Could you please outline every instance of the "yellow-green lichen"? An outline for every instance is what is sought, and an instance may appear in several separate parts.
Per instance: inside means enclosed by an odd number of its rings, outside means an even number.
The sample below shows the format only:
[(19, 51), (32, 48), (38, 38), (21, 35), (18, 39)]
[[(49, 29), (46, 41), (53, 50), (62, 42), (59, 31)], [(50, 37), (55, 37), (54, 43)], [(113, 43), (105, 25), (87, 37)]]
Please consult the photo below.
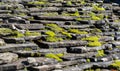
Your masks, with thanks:
[(23, 34), (18, 31), (14, 31), (12, 32), (10, 37), (16, 38), (20, 38), (24, 37), (24, 34)]
[(61, 33), (69, 38), (72, 38), (71, 34), (67, 32), (62, 31)]
[(104, 50), (98, 50), (96, 56), (97, 57), (103, 57), (105, 55)]
[(83, 20), (81, 19), (83, 18), (77, 18), (74, 20), (79, 21)]
[(89, 34), (85, 31), (80, 31), (77, 29), (70, 29), (69, 32), (77, 34)]
[(47, 36), (46, 39), (47, 42), (53, 42), (64, 41), (62, 40), (64, 39), (55, 37)]
[(71, 1), (67, 1), (66, 4), (70, 6), (71, 4), (72, 6), (72, 2)]
[(46, 26), (50, 27), (50, 31), (51, 30), (55, 32), (59, 32), (63, 31), (63, 28), (60, 27), (56, 24), (47, 24)]
[(95, 47), (103, 45), (98, 41), (92, 41), (94, 42), (89, 42), (87, 46), (91, 47)]
[(91, 37), (82, 38), (82, 40), (93, 41), (98, 41), (99, 39), (99, 37), (95, 36), (89, 36)]
[(47, 34), (47, 35), (53, 37), (57, 35), (52, 31), (48, 31), (44, 33)]
[(114, 63), (113, 63), (109, 66), (116, 68), (120, 68), (120, 60), (115, 60)]
[(0, 28), (0, 34), (12, 33), (12, 30), (8, 28)]
[(26, 31), (24, 35), (27, 36), (39, 36), (42, 35), (38, 32), (36, 32)]
[(28, 4), (36, 4), (41, 5), (45, 4), (45, 2), (37, 1), (33, 1), (35, 2), (28, 2)]
[(100, 11), (104, 11), (106, 10), (102, 7), (100, 7), (96, 5), (92, 5), (93, 9), (93, 10)]
[(47, 54), (46, 53), (45, 57), (50, 58), (56, 59), (57, 61), (62, 62), (63, 61), (58, 55), (51, 53)]

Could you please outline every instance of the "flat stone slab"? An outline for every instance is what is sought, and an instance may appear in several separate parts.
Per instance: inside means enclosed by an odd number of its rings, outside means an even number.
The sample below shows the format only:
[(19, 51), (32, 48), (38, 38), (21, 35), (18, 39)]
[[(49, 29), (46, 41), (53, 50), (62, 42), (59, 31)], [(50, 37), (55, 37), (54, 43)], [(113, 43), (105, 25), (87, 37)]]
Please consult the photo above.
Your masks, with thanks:
[(67, 47), (67, 52), (70, 53), (81, 53), (92, 52), (96, 52), (96, 51), (105, 49), (106, 48), (103, 44), (103, 46), (95, 47)]
[(15, 38), (3, 37), (4, 41), (7, 43), (24, 43), (25, 41), (25, 39), (23, 38)]
[(26, 59), (24, 57), (23, 59), (19, 59), (16, 61), (12, 63), (0, 65), (0, 71), (16, 71), (16, 70), (24, 68), (24, 64), (23, 63)]
[(45, 54), (52, 53), (56, 54), (59, 53), (65, 53), (66, 52), (66, 48), (62, 48), (50, 49), (41, 49), (41, 48), (38, 50), (33, 50), (29, 51), (21, 50), (17, 51), (13, 51), (13, 53), (15, 53), (22, 57), (34, 57), (45, 56)]
[(2, 61), (4, 63), (10, 63), (16, 61), (18, 59), (18, 55), (13, 53), (0, 53), (0, 61)]
[(16, 27), (23, 29), (35, 30), (42, 29), (44, 28), (43, 24), (15, 24)]
[(91, 26), (89, 25), (68, 25), (70, 26), (66, 25), (61, 25), (61, 27), (68, 29), (69, 28), (78, 29), (89, 28)]
[(56, 60), (51, 58), (39, 57), (28, 57), (26, 61), (28, 64), (28, 65), (33, 66), (37, 66), (48, 65), (57, 64), (59, 62)]
[(120, 53), (120, 48), (115, 48), (111, 50), (105, 50), (105, 53), (108, 54)]
[(58, 20), (63, 21), (74, 21), (76, 17), (66, 16), (58, 16), (60, 17), (56, 16), (37, 16), (37, 19), (42, 20), (56, 20), (60, 21)]
[(50, 65), (46, 65), (35, 67), (34, 67), (30, 70), (34, 69), (32, 70), (38, 71), (42, 71), (40, 70), (45, 71), (47, 71), (59, 68), (60, 69), (64, 67), (65, 67), (78, 64), (78, 61), (65, 61), (67, 62), (63, 62), (55, 64)]
[(86, 53), (78, 54), (68, 53), (66, 54), (62, 57), (60, 57), (64, 60), (68, 61), (81, 59), (88, 58), (96, 55), (98, 53), (96, 52), (88, 52)]
[(68, 41), (54, 42), (47, 42), (43, 41), (38, 43), (38, 45), (42, 48), (61, 48), (75, 46), (83, 46), (87, 45), (87, 42), (86, 41), (82, 41), (74, 40), (72, 41)]
[(92, 65), (98, 67), (107, 68), (111, 63), (112, 65), (113, 61), (108, 61), (106, 62), (97, 62)]
[(91, 68), (93, 65), (93, 63), (88, 63), (84, 64), (81, 64), (77, 66), (72, 66), (67, 68), (63, 68), (62, 71), (84, 71), (84, 69)]
[(100, 41), (108, 42), (112, 41), (110, 42), (114, 41), (114, 37), (110, 36), (104, 36), (100, 38)]
[(39, 48), (36, 44), (32, 43), (26, 43), (24, 44), (7, 44), (4, 46), (0, 46), (0, 52), (15, 51), (16, 49), (16, 51), (21, 50), (28, 50), (26, 49), (31, 50), (39, 49)]

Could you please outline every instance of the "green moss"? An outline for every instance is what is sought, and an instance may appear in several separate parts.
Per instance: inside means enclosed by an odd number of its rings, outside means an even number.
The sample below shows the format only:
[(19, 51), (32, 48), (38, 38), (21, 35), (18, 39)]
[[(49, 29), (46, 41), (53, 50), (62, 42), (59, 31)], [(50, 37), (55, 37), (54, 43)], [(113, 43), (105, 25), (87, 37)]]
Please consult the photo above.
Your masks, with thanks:
[(44, 33), (47, 34), (47, 35), (53, 37), (57, 35), (52, 31), (48, 31)]
[(100, 70), (102, 69), (98, 68), (94, 71), (102, 71)]
[(27, 36), (39, 36), (42, 35), (38, 32), (36, 32), (26, 31), (24, 35)]
[(93, 10), (101, 11), (105, 11), (106, 10), (102, 7), (100, 7), (96, 5), (91, 5), (93, 6)]
[(92, 16), (91, 19), (94, 20), (102, 20), (100, 18), (96, 16)]
[(66, 4), (70, 6), (72, 5), (72, 2), (71, 1), (67, 1)]
[(69, 32), (77, 34), (88, 34), (88, 33), (84, 31), (80, 31), (77, 29), (70, 29)]
[(106, 54), (104, 54), (104, 50), (98, 50), (97, 53), (96, 57), (102, 57)]
[(31, 17), (27, 19), (30, 21), (35, 19), (33, 18), (35, 17)]
[(77, 11), (73, 14), (71, 14), (71, 16), (75, 16), (79, 17), (80, 16), (78, 11)]
[(100, 20), (104, 18), (104, 16), (105, 15), (101, 14), (96, 15), (95, 13), (91, 12), (90, 11), (89, 16), (91, 16), (91, 20)]
[(61, 57), (65, 55), (61, 53), (57, 53), (59, 54), (56, 54), (56, 56)]
[(63, 31), (63, 28), (60, 27), (56, 24), (47, 24), (46, 26), (50, 27), (50, 31), (51, 30), (55, 32), (59, 32)]
[(94, 29), (98, 32), (103, 32), (99, 29)]
[(114, 63), (113, 62), (110, 66), (117, 68), (120, 68), (120, 60), (115, 60)]
[(92, 33), (96, 33), (96, 32), (100, 33), (103, 32), (99, 29), (96, 28), (90, 31)]
[(118, 22), (116, 23), (120, 22), (120, 19), (116, 19), (118, 20), (114, 20), (114, 22)]
[(91, 62), (90, 59), (86, 59), (86, 60), (88, 63)]
[(50, 58), (56, 59), (57, 61), (62, 62), (63, 60), (58, 56), (52, 53), (48, 53), (50, 54), (46, 54), (45, 57)]
[(17, 31), (13, 31), (11, 34), (11, 37), (18, 38), (24, 37), (24, 34), (21, 33)]
[(32, 49), (27, 47), (28, 48), (24, 48), (24, 51), (32, 51)]
[(83, 6), (86, 2), (84, 0), (82, 0), (81, 3)]
[(61, 15), (64, 16), (70, 16), (70, 13), (64, 12), (63, 11)]
[(22, 13), (18, 14), (18, 16), (26, 16), (26, 14), (25, 13)]
[(32, 2), (28, 2), (28, 4), (40, 4), (41, 5), (46, 3), (44, 2), (39, 1), (36, 1)]
[(82, 38), (82, 40), (93, 41), (98, 41), (99, 39), (99, 37), (95, 36), (89, 36), (91, 37)]
[(88, 68), (88, 69), (83, 70), (85, 71), (94, 71), (94, 69)]
[(97, 17), (100, 17), (98, 18), (103, 19), (104, 17), (104, 15), (102, 14), (98, 14)]
[(65, 35), (69, 38), (72, 38), (71, 34), (67, 32), (62, 31), (61, 33), (64, 35)]
[(95, 16), (95, 13), (91, 12), (88, 14), (91, 16)]
[(79, 17), (80, 16), (78, 11), (78, 10), (74, 12), (76, 13), (72, 13), (62, 12), (62, 16), (74, 16)]
[(106, 10), (102, 7), (97, 8), (98, 11), (104, 11)]
[(64, 41), (62, 40), (64, 39), (55, 37), (47, 36), (46, 39), (47, 42), (53, 42)]
[(58, 16), (58, 13), (56, 12), (54, 13), (48, 13), (42, 14), (45, 16)]
[(81, 19), (83, 18), (77, 18), (74, 20), (79, 21), (83, 20)]
[(57, 2), (63, 2), (65, 0), (54, 0)]
[(0, 34), (12, 33), (12, 30), (8, 28), (0, 28)]
[(87, 46), (91, 47), (95, 47), (103, 45), (98, 41), (92, 41), (94, 42), (89, 42)]

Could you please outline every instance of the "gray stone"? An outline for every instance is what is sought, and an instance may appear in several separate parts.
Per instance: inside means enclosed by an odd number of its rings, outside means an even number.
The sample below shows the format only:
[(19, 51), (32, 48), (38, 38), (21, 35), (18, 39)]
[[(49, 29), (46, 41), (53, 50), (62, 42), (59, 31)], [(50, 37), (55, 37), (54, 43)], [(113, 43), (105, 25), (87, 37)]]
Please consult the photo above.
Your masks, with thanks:
[(0, 39), (0, 46), (2, 46), (6, 44), (3, 39)]
[(8, 44), (4, 46), (0, 46), (0, 52), (13, 51), (17, 50), (15, 51), (20, 50), (28, 50), (26, 49), (31, 50), (35, 50), (36, 48), (36, 50), (40, 48), (35, 44), (33, 43), (26, 43), (24, 44)]
[(42, 20), (57, 20), (60, 21), (58, 20), (63, 21), (74, 21), (76, 17), (70, 16), (38, 16), (37, 19)]
[(87, 45), (87, 42), (85, 41), (71, 40), (73, 41), (68, 41), (54, 42), (47, 42), (43, 41), (38, 43), (38, 45), (42, 48), (60, 48), (67, 47), (78, 46), (82, 46)]
[(29, 64), (34, 63), (36, 63), (37, 62), (35, 58), (31, 57), (29, 57), (28, 56), (27, 61)]
[(18, 59), (18, 55), (13, 53), (0, 53), (0, 60), (4, 62), (5, 63), (10, 63), (16, 61)]

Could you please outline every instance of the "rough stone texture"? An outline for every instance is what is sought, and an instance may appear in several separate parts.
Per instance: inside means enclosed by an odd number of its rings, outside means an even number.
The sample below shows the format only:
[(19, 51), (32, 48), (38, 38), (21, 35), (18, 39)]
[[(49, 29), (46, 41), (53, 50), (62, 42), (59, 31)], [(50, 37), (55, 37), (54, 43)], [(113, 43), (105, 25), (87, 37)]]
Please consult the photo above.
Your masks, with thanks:
[(18, 59), (18, 55), (13, 53), (0, 53), (0, 60), (4, 63), (10, 63), (16, 61)]
[[(86, 71), (90, 69), (94, 69), (97, 71), (96, 69), (100, 69), (100, 71), (120, 71), (118, 70), (113, 70), (116, 68), (109, 68), (109, 67), (113, 62), (114, 64), (114, 60), (120, 60), (120, 27), (120, 8), (118, 4), (114, 3), (102, 3), (101, 5), (102, 0), (83, 0), (85, 1), (73, 0), (70, 1), (66, 0), (38, 0), (41, 1), (35, 0), (0, 0), (1, 1), (0, 6), (0, 28), (8, 28), (12, 30), (14, 30), (18, 31), (24, 35), (25, 35), (25, 31), (28, 30), (32, 32), (38, 32), (42, 35), (40, 36), (34, 36), (36, 37), (31, 36), (27, 36), (23, 38), (7, 38), (14, 32), (10, 32), (6, 30), (2, 31), (5, 32), (0, 35), (0, 71), (54, 71)], [(55, 33), (55, 38), (62, 38), (63, 40), (64, 41), (52, 42), (47, 42), (46, 39), (49, 35), (49, 37), (53, 37), (54, 34)], [(101, 46), (92, 47), (88, 47), (89, 42), (95, 42), (93, 41), (97, 41), (101, 43)], [(87, 37), (92, 37), (88, 40), (84, 41), (82, 39)], [(55, 29), (52, 28), (45, 25), (52, 24), (52, 27), (55, 27)], [(53, 31), (54, 33), (51, 33), (46, 34), (47, 31)], [(50, 58), (46, 58), (46, 54), (50, 54)], [(66, 35), (70, 34), (73, 38), (70, 38)], [(71, 32), (70, 29), (78, 29)], [(93, 45), (97, 44), (96, 42), (91, 45)], [(88, 32), (85, 35), (84, 32)], [(104, 8), (106, 10), (101, 10)], [(15, 27), (19, 29), (14, 29)], [(61, 32), (65, 32), (64, 34)], [(62, 62), (58, 61), (61, 60)], [(97, 6), (92, 6), (95, 5)], [(0, 30), (2, 33), (1, 29)], [(18, 36), (20, 35), (19, 33)], [(96, 36), (95, 38), (93, 37)]]

